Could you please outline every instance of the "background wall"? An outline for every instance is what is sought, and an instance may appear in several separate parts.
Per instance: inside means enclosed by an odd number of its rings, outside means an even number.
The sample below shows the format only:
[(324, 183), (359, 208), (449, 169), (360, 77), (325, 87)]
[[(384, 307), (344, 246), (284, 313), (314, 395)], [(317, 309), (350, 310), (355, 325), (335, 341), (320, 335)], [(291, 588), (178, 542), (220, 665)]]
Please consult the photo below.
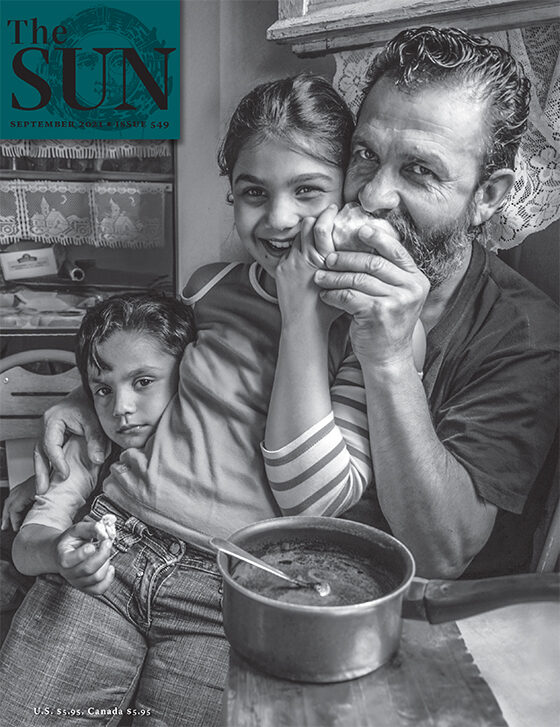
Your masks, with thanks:
[(308, 70), (332, 79), (334, 68), (334, 58), (298, 59), (287, 46), (279, 46), (265, 40), (266, 29), (277, 20), (277, 2), (273, 0), (183, 0), (181, 24), (182, 45), (181, 90), (181, 138), (177, 145), (178, 281), (181, 288), (192, 272), (201, 265), (212, 261), (243, 259), (243, 252), (233, 232), (232, 209), (226, 204), (227, 180), (219, 176), (216, 155), (229, 118), (242, 97), (258, 83)]

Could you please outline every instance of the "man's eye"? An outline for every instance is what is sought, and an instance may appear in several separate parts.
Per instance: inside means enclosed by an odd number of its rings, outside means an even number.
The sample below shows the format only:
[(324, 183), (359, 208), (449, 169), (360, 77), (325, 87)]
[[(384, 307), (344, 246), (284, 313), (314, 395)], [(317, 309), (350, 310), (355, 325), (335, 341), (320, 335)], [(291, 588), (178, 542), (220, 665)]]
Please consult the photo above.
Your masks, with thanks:
[(367, 148), (361, 148), (356, 148), (355, 152), (359, 157), (367, 161), (375, 161), (377, 158), (376, 154), (371, 150)]
[(416, 163), (409, 165), (408, 169), (415, 175), (420, 177), (431, 178), (435, 178), (435, 174), (429, 169), (421, 164)]

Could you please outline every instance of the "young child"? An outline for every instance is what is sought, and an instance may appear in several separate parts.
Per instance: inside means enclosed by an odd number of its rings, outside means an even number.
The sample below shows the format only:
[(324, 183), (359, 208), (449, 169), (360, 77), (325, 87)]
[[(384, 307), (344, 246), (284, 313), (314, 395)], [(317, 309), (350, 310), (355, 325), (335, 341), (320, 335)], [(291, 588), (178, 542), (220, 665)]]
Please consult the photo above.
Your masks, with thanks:
[(111, 451), (103, 466), (93, 466), (85, 454), (83, 437), (72, 437), (64, 447), (70, 463), (70, 476), (64, 480), (55, 475), (48, 493), (38, 496), (15, 539), (12, 552), (14, 563), (20, 572), (26, 575), (58, 573), (75, 587), (90, 593), (103, 592), (112, 578), (113, 569), (108, 558), (111, 552), (111, 538), (101, 538), (97, 548), (94, 543), (99, 537), (99, 526), (90, 518), (74, 522), (88, 504), (122, 450), (131, 447), (142, 448), (155, 431), (162, 414), (177, 390), (179, 361), (187, 344), (194, 340), (194, 325), (191, 309), (175, 299), (147, 293), (112, 296), (87, 311), (77, 335), (76, 360), (85, 391), (92, 402), (101, 426), (111, 443)]
[[(206, 266), (195, 273), (185, 291), (185, 300), (194, 306), (197, 342), (187, 347), (180, 364), (178, 394), (163, 412), (156, 431), (143, 448), (128, 447), (112, 467), (90, 514), (97, 520), (109, 513), (117, 517), (113, 559), (114, 579), (107, 583), (104, 563), (92, 574), (102, 585), (95, 600), (50, 576), (38, 580), (19, 611), (2, 650), (1, 678), (5, 686), (1, 714), (12, 715), (7, 725), (41, 724), (26, 711), (24, 690), (17, 677), (33, 653), (34, 666), (24, 685), (38, 703), (79, 704), (95, 709), (126, 706), (135, 692), (136, 725), (209, 725), (220, 724), (221, 692), (227, 668), (227, 645), (221, 624), (220, 581), (213, 554), (207, 552), (209, 536), (227, 535), (246, 524), (282, 514), (340, 514), (358, 500), (371, 477), (364, 394), (358, 366), (347, 350), (347, 321), (321, 303), (311, 277), (320, 261), (313, 251), (313, 220), (320, 215), (334, 215), (341, 202), (344, 170), (349, 157), (353, 122), (349, 109), (326, 81), (308, 75), (261, 85), (244, 98), (232, 118), (220, 156), (221, 169), (230, 179), (236, 229), (253, 263)], [(264, 454), (271, 474), (267, 477), (262, 449), (279, 348), (300, 346), (298, 370), (285, 374), (299, 376), (310, 383), (306, 404), (293, 413), (291, 430), (274, 426)], [(84, 419), (91, 416), (90, 408), (74, 401), (61, 407)], [(276, 277), (297, 276), (297, 286), (276, 285)]]

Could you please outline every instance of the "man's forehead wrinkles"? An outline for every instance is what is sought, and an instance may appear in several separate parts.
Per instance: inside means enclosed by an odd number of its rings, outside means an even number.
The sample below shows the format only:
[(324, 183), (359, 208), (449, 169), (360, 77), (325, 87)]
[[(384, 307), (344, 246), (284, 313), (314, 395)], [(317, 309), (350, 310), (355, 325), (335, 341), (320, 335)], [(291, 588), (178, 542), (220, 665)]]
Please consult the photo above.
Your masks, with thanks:
[(384, 135), (388, 133), (396, 134), (401, 137), (408, 136), (412, 138), (416, 137), (422, 140), (427, 141), (442, 139), (446, 141), (450, 139), (457, 140), (456, 130), (443, 124), (439, 121), (421, 120), (415, 120), (413, 125), (407, 117), (402, 119), (386, 116), (359, 120), (354, 136), (355, 139), (366, 141), (368, 136)]

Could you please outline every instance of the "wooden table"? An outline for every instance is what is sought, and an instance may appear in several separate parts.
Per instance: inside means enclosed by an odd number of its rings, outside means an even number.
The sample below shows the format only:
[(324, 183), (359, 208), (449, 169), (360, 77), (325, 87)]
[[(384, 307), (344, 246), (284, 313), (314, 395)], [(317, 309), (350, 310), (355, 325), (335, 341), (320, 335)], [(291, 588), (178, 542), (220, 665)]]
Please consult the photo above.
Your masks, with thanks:
[(511, 606), (450, 624), (435, 626), (420, 622), (405, 621), (400, 653), (393, 662), (373, 674), (352, 681), (324, 685), (296, 683), (270, 677), (246, 664), (235, 654), (231, 654), (227, 688), (224, 695), (224, 726), (229, 727), (396, 727), (418, 725), (425, 727), (505, 727), (560, 727), (560, 607), (554, 603), (534, 603)]
[(482, 675), (494, 693), (509, 727), (560, 727), (560, 605), (555, 603), (533, 603), (508, 607), (457, 622), (464, 640)]

